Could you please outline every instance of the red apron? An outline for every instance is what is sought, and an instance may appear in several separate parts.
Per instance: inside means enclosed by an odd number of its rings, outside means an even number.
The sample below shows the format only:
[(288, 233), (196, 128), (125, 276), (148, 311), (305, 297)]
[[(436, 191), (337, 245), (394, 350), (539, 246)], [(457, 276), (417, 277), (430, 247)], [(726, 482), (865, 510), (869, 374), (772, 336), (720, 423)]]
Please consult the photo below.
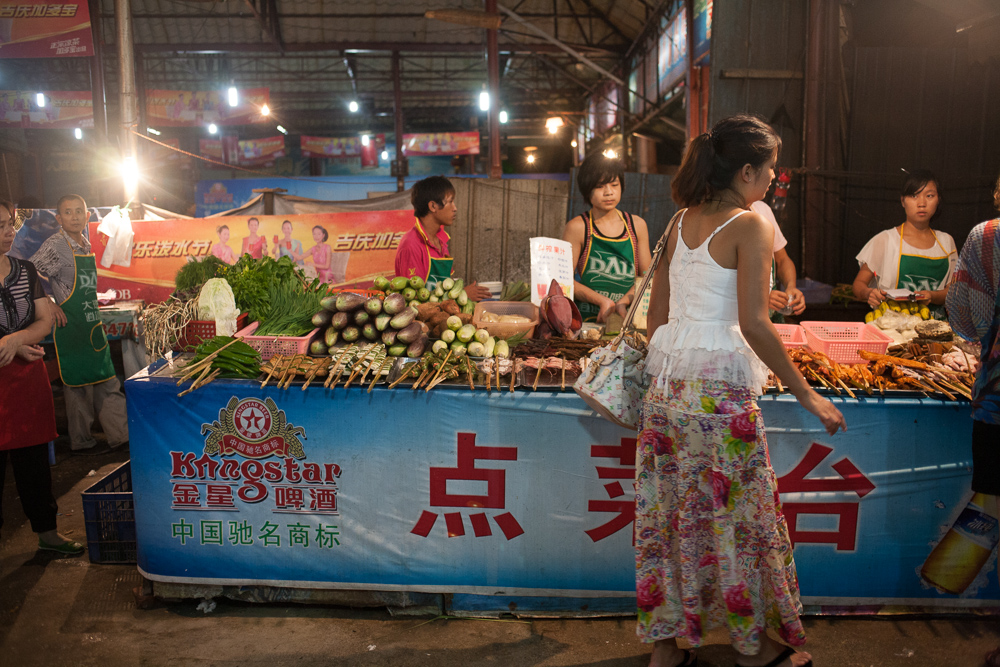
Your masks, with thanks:
[(0, 450), (16, 449), (49, 442), (57, 437), (52, 391), (43, 360), (28, 362), (16, 356), (9, 364), (0, 368)]

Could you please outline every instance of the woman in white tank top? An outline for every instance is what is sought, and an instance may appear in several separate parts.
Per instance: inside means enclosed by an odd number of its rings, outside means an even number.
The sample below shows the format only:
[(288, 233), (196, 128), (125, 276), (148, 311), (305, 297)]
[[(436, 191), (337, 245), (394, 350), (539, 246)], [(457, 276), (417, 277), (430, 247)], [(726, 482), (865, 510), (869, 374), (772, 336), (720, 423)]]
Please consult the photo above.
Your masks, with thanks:
[(765, 195), (771, 181), (781, 141), (770, 127), (754, 117), (738, 116), (726, 119), (692, 141), (672, 185), (674, 200), (686, 207), (669, 233), (665, 258), (655, 272), (647, 323), (651, 335), (646, 368), (653, 380), (644, 401), (636, 474), (636, 565), (639, 637), (655, 644), (650, 666), (695, 665), (697, 656), (676, 646), (677, 637), (699, 647), (710, 629), (725, 628), (738, 654), (737, 664), (749, 667), (805, 667), (812, 657), (768, 638), (767, 629), (774, 630), (788, 645), (801, 646), (805, 641), (795, 568), (786, 524), (778, 501), (776, 477), (769, 463), (764, 427), (756, 400), (770, 367), (806, 409), (817, 416), (831, 436), (846, 425), (839, 410), (810, 389), (789, 358), (767, 314), (773, 232), (769, 223), (747, 208)]

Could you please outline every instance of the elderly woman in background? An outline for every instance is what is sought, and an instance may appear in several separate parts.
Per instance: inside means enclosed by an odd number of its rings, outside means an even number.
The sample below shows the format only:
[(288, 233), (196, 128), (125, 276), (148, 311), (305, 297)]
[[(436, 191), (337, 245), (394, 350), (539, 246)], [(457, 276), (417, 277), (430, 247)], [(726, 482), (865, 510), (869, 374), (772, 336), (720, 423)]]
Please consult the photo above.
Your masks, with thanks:
[(22, 506), (34, 532), (39, 535), (38, 548), (77, 556), (85, 551), (83, 546), (60, 535), (56, 529), (57, 506), (52, 491), (46, 443), (56, 438), (54, 407), (48, 375), (42, 360), (44, 350), (37, 344), (52, 330), (53, 322), (48, 300), (43, 291), (35, 268), (30, 262), (8, 257), (15, 235), (14, 206), (8, 201), (0, 199), (0, 331), (0, 423), (4, 424), (0, 432), (0, 500), (8, 458), (11, 463)]

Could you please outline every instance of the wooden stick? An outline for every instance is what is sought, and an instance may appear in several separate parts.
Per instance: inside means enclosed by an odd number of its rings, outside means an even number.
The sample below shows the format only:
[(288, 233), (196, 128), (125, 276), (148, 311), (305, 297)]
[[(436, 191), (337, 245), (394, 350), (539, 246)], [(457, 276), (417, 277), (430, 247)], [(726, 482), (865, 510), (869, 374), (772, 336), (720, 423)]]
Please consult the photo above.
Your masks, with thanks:
[(566, 367), (566, 361), (561, 352), (556, 356), (561, 359), (561, 391), (565, 391)]
[(389, 386), (390, 389), (394, 388), (402, 382), (405, 378), (410, 376), (417, 368), (421, 366), (421, 362), (415, 362), (407, 367), (405, 371), (401, 373), (399, 377), (391, 384)]
[(837, 382), (847, 393), (851, 398), (857, 398), (853, 392), (844, 382), (839, 376), (835, 377)]
[(415, 391), (419, 388), (420, 385), (431, 371), (431, 364), (429, 363), (424, 369), (411, 388)]
[(464, 357), (466, 364), (467, 377), (469, 382), (470, 392), (475, 390), (473, 378), (474, 371), (473, 369), (473, 365), (470, 359), (466, 356)]
[(352, 344), (345, 347), (335, 363), (331, 368), (330, 374), (324, 384), (324, 387), (329, 388), (331, 383), (336, 378), (339, 382), (339, 378), (341, 365), (350, 348), (351, 350)]
[(387, 355), (384, 359), (377, 372), (375, 373), (373, 378), (367, 389), (367, 393), (371, 393), (374, 386), (380, 378), (383, 370), (388, 362), (393, 358)]
[[(489, 396), (491, 394), (492, 388), (492, 381), (493, 373), (492, 369), (486, 369), (486, 388)], [(493, 364), (498, 366), (499, 362), (499, 358), (493, 358)]]
[(537, 387), (544, 364), (544, 360), (547, 357), (538, 357), (539, 361), (538, 365), (538, 369), (536, 373), (536, 377), (533, 384), (532, 389), (533, 391), (537, 391)]
[(509, 387), (509, 393), (513, 393), (515, 385), (516, 363), (516, 357), (512, 356), (511, 359), (511, 367), (510, 371), (511, 379)]
[(301, 365), (306, 355), (297, 354), (292, 357), (291, 361), (285, 372), (285, 379), (283, 389), (288, 389), (301, 368)]
[(451, 357), (453, 350), (449, 349), (448, 353), (444, 359), (439, 366), (436, 373), (428, 385), (427, 389), (424, 391), (429, 391), (432, 386), (434, 382), (441, 373), (448, 361)]
[(364, 363), (369, 355), (375, 347), (377, 343), (372, 343), (365, 347), (358, 359), (352, 366), (351, 370), (351, 374), (344, 386), (345, 390), (348, 388), (360, 371), (367, 368)]
[(266, 363), (270, 366), (268, 374), (264, 381), (261, 384), (261, 388), (265, 387), (273, 375), (277, 367), (278, 362), (283, 360), (285, 358), (281, 355), (275, 355), (269, 359)]
[(449, 371), (440, 377), (428, 384), (426, 391), (428, 391), (439, 384), (449, 379), (457, 378), (459, 374), (457, 368), (450, 368)]
[(185, 395), (190, 392), (194, 390), (198, 386), (198, 382), (208, 375), (211, 370), (211, 365), (207, 365), (209, 366), (205, 366), (201, 373), (191, 384), (189, 388), (185, 390), (178, 394), (178, 397)]
[(500, 367), (500, 362), (498, 357), (495, 366), (495, 381), (496, 387), (498, 392), (502, 391), (500, 379), (501, 378)]
[(955, 396), (950, 392), (930, 378), (924, 377), (925, 381), (940, 392), (953, 401), (957, 400)]

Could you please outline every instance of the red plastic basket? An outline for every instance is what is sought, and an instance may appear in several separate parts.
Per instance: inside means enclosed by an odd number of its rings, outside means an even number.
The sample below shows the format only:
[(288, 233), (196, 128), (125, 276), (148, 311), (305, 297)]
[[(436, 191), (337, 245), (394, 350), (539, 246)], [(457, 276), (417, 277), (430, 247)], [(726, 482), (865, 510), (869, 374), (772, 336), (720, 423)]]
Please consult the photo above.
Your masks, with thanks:
[(845, 364), (862, 364), (868, 362), (857, 354), (859, 349), (883, 355), (893, 340), (870, 324), (859, 322), (830, 322), (806, 321), (801, 324), (810, 348), (825, 354), (834, 362)]
[[(175, 349), (182, 351), (190, 351), (203, 342), (216, 336), (216, 326), (214, 320), (208, 321), (200, 321), (192, 320), (185, 328), (184, 332), (177, 342)], [(236, 327), (238, 331), (247, 325), (248, 313), (241, 313), (237, 318), (237, 322)]]
[(235, 334), (243, 337), (243, 341), (261, 353), (262, 360), (266, 360), (276, 355), (290, 355), (307, 353), (312, 339), (320, 331), (318, 327), (306, 335), (299, 337), (271, 336), (252, 336), (259, 326), (259, 322), (255, 322)]
[(807, 346), (808, 344), (803, 327), (798, 325), (786, 324), (773, 324), (778, 333), (786, 349), (790, 349)]

